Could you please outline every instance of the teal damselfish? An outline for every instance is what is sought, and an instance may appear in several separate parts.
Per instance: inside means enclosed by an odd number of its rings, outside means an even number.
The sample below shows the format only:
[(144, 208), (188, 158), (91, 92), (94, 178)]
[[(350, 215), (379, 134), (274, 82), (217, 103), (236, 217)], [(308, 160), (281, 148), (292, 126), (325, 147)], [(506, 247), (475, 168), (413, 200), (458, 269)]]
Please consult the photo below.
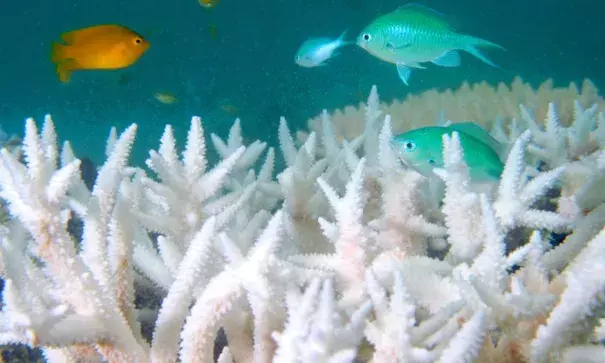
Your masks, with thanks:
[(407, 85), (413, 68), (424, 69), (423, 63), (430, 62), (436, 65), (446, 67), (456, 67), (460, 65), (461, 61), (458, 50), (466, 51), (491, 66), (498, 67), (480, 51), (477, 47), (503, 48), (499, 45), (487, 40), (454, 31), (450, 23), (443, 15), (432, 9), (416, 4), (408, 4), (377, 18), (362, 30), (357, 39), (356, 43), (370, 54), (382, 60), (396, 65), (398, 74), (401, 80)]
[(465, 162), (467, 163), (472, 181), (481, 183), (499, 180), (503, 169), (501, 158), (503, 151), (503, 146), (486, 131), (475, 123), (469, 122), (463, 122), (445, 126), (438, 126), (424, 127), (408, 131), (392, 138), (391, 145), (393, 149), (405, 164), (426, 176), (434, 175), (433, 168), (443, 168), (443, 143), (442, 138), (444, 134), (451, 134), (454, 130), (458, 132), (461, 145), (463, 149)]

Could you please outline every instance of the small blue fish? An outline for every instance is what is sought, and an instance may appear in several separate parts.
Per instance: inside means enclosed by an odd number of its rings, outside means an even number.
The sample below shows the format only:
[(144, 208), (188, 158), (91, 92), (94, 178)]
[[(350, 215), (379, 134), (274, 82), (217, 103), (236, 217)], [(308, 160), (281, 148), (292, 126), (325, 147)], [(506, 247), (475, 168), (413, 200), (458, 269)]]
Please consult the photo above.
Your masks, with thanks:
[(343, 46), (351, 43), (344, 41), (344, 37), (348, 31), (346, 29), (338, 38), (334, 39), (322, 37), (323, 38), (312, 38), (305, 41), (298, 50), (295, 56), (295, 63), (303, 67), (311, 68), (312, 67), (323, 66), (327, 60), (339, 54), (336, 50)]

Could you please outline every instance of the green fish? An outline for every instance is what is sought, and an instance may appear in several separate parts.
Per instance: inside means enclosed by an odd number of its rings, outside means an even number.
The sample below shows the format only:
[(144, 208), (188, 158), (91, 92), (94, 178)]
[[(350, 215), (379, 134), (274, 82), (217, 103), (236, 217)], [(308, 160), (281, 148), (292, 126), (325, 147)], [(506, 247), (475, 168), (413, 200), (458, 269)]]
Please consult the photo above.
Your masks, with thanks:
[(500, 68), (486, 57), (477, 47), (493, 47), (503, 49), (501, 46), (489, 41), (468, 35), (457, 33), (445, 19), (443, 15), (429, 8), (415, 4), (408, 4), (377, 18), (363, 30), (357, 38), (356, 43), (372, 55), (386, 62), (396, 64), (399, 77), (407, 86), (412, 68), (425, 69), (422, 63), (429, 62), (445, 67), (456, 67), (460, 65), (461, 61), (458, 50), (463, 50), (492, 66)]
[(472, 181), (479, 183), (498, 181), (503, 170), (503, 164), (499, 155), (503, 147), (486, 131), (476, 124), (468, 122), (444, 126), (432, 126), (415, 129), (395, 136), (390, 142), (393, 149), (405, 164), (426, 176), (433, 176), (433, 168), (440, 168), (444, 167), (443, 156), (443, 148), (442, 135), (458, 131), (460, 142), (463, 149), (465, 162), (467, 163)]

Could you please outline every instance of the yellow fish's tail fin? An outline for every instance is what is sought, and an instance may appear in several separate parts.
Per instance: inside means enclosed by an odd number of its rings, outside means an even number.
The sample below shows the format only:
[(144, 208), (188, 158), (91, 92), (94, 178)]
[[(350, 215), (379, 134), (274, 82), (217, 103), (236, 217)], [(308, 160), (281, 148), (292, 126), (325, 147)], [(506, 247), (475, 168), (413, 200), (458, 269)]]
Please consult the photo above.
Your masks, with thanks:
[(57, 74), (59, 79), (62, 83), (69, 83), (70, 78), (73, 70), (73, 60), (69, 59), (67, 59), (57, 64), (56, 71)]

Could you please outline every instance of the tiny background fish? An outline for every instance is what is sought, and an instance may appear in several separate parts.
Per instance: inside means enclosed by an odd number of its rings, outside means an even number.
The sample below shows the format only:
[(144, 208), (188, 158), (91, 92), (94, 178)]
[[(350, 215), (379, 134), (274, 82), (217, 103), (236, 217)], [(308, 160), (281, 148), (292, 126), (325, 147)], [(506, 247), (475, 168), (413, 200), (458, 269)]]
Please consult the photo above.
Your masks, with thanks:
[(311, 38), (304, 42), (299, 48), (295, 56), (295, 63), (303, 67), (308, 67), (306, 68), (321, 66), (325, 65), (327, 60), (338, 55), (338, 49), (345, 45), (350, 44), (350, 43), (343, 41), (347, 31), (346, 29), (338, 38), (334, 39), (322, 37), (323, 38)]

